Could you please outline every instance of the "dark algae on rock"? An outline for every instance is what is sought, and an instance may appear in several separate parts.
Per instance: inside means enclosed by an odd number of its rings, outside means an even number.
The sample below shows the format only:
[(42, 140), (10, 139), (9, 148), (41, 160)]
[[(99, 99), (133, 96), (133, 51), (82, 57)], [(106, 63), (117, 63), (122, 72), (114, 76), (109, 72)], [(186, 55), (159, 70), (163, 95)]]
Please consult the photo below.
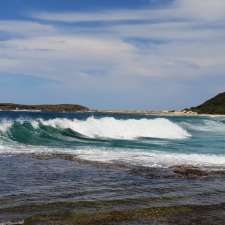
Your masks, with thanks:
[[(45, 214), (38, 214), (28, 217), (24, 220), (23, 225), (143, 225), (151, 224), (160, 225), (212, 225), (216, 224), (217, 225), (224, 224), (223, 216), (225, 207), (224, 204), (207, 206), (195, 205), (159, 207), (145, 208), (139, 208), (137, 207), (126, 210), (109, 210), (116, 203), (112, 202), (110, 207), (110, 203), (103, 202), (102, 206), (100, 201), (95, 204), (88, 204), (88, 201), (86, 205), (85, 203), (86, 210), (84, 211), (77, 210), (75, 204), (72, 206), (74, 207), (69, 210), (65, 208), (63, 210), (63, 202), (62, 205), (61, 212)], [(109, 208), (107, 211), (107, 205)]]
[(223, 92), (210, 99), (202, 104), (196, 107), (193, 107), (189, 110), (202, 114), (225, 114), (225, 92)]

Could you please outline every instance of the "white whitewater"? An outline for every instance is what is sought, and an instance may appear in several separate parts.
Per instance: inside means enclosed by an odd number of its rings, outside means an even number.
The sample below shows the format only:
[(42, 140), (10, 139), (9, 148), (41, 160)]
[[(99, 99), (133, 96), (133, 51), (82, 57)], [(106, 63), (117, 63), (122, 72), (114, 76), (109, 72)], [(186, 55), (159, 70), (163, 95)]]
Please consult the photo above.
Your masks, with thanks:
[(225, 155), (201, 154), (192, 154), (178, 153), (174, 153), (155, 151), (147, 152), (145, 151), (128, 149), (124, 151), (120, 149), (115, 150), (115, 149), (82, 149), (75, 152), (80, 159), (91, 161), (107, 163), (116, 163), (114, 162), (124, 163), (132, 165), (150, 167), (156, 167), (167, 168), (171, 166), (180, 165), (191, 165), (201, 167), (205, 167), (214, 169), (218, 169), (225, 168)]
[(95, 162), (112, 164), (117, 163), (121, 164), (121, 163), (134, 166), (155, 167), (162, 168), (166, 168), (177, 165), (191, 165), (211, 169), (225, 169), (225, 155), (203, 154), (196, 154), (174, 153), (155, 151), (148, 152), (138, 149), (129, 149), (103, 148), (87, 148), (87, 147), (76, 149), (44, 147), (18, 144), (19, 145), (11, 145), (5, 146), (0, 145), (0, 154), (6, 155), (23, 154), (40, 154), (44, 155), (53, 154), (68, 154), (73, 155), (77, 158), (84, 160)]
[[(69, 128), (86, 136), (92, 138), (99, 138), (122, 139), (135, 139), (143, 137), (148, 138), (176, 139), (183, 139), (187, 138), (191, 136), (187, 131), (180, 126), (174, 123), (167, 119), (162, 118), (152, 119), (128, 119), (124, 120), (120, 119), (116, 119), (112, 117), (106, 117), (98, 119), (93, 117), (89, 117), (88, 119), (82, 121), (77, 119), (71, 120), (67, 119), (63, 119), (41, 120), (40, 122), (45, 125), (51, 126), (57, 128)], [(38, 126), (35, 122), (34, 126)]]

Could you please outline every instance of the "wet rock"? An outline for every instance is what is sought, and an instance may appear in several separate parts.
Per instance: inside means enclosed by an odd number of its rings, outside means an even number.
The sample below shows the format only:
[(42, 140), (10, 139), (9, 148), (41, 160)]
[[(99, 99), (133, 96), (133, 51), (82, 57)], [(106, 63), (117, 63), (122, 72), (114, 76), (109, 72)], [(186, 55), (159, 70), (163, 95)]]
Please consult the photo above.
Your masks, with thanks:
[(57, 159), (61, 159), (70, 161), (74, 161), (76, 156), (69, 154), (54, 153), (56, 154), (52, 153), (54, 154), (49, 153), (43, 154), (37, 154), (33, 153), (35, 154), (31, 154), (32, 157), (39, 160), (49, 160), (57, 158)]
[(15, 222), (10, 222), (0, 223), (0, 225), (24, 225), (24, 221), (19, 221)]
[(183, 177), (190, 178), (201, 177), (208, 176), (209, 174), (208, 172), (201, 169), (200, 168), (189, 165), (181, 165), (172, 167), (171, 168), (176, 175)]
[(174, 175), (170, 169), (169, 171), (166, 167), (165, 169), (161, 168), (155, 168), (147, 167), (137, 166), (135, 167), (130, 169), (129, 172), (130, 174), (134, 175), (141, 176), (152, 179), (163, 178), (170, 178), (174, 177)]

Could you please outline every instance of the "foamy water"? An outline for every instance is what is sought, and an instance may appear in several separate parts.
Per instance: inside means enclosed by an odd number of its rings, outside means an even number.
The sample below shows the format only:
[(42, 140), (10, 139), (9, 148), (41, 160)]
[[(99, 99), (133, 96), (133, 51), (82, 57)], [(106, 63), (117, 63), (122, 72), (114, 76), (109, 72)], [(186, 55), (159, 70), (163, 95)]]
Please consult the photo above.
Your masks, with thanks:
[(134, 165), (140, 165), (148, 167), (167, 167), (184, 164), (206, 167), (221, 168), (225, 167), (225, 152), (224, 148), (225, 126), (224, 121), (220, 119), (210, 118), (155, 118), (140, 118), (96, 117), (91, 116), (84, 118), (37, 118), (31, 117), (27, 118), (23, 116), (15, 119), (9, 118), (2, 118), (0, 125), (0, 154), (24, 154), (36, 153), (40, 154), (57, 153), (71, 154), (81, 159), (91, 161), (95, 161), (107, 163), (122, 163)]

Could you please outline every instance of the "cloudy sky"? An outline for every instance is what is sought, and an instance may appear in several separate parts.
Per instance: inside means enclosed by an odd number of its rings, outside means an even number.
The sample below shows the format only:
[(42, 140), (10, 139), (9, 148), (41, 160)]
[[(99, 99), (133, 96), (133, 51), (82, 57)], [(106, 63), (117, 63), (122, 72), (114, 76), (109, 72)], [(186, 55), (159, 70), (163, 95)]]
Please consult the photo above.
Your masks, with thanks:
[(0, 0), (0, 102), (33, 103), (79, 103), (93, 108), (134, 109), (181, 109), (185, 107), (196, 105), (219, 92), (225, 91), (225, 0), (43, 0)]

